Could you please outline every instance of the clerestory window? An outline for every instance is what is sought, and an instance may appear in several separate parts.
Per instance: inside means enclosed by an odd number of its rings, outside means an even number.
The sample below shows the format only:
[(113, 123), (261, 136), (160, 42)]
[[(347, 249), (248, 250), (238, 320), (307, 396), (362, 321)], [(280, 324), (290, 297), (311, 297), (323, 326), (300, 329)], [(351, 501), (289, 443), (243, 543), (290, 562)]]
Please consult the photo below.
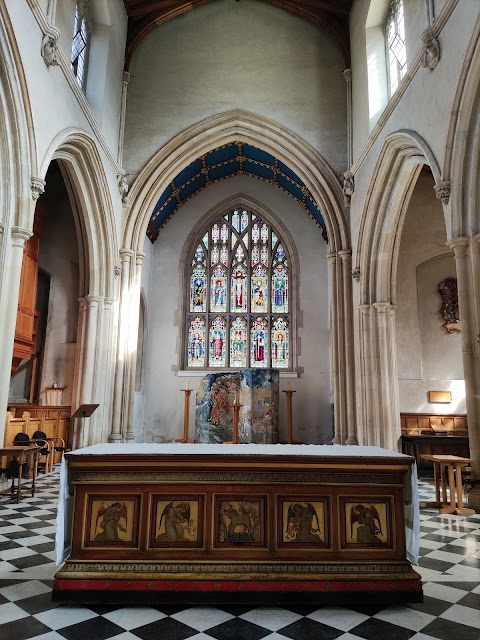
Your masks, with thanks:
[(390, 94), (391, 95), (396, 91), (407, 70), (407, 63), (405, 37), (404, 14), (403, 0), (390, 0), (387, 12), (385, 24), (385, 38), (387, 51), (388, 71)]
[(83, 89), (85, 88), (91, 31), (91, 22), (89, 0), (77, 0), (75, 12), (74, 28), (72, 44), (71, 59), (71, 67), (79, 86)]
[(188, 261), (189, 266), (185, 357), (187, 367), (196, 369), (267, 368), (289, 369), (291, 365), (291, 333), (289, 309), (291, 296), (290, 258), (280, 235), (272, 225), (251, 211), (238, 207), (216, 218), (202, 230), (192, 248)]

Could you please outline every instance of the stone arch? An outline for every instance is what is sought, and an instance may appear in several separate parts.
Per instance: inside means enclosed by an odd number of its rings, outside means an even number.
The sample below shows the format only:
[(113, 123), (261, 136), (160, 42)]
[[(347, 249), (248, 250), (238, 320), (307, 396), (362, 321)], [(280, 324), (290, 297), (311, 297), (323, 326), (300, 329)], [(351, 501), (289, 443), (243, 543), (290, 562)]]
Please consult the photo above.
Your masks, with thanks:
[(356, 261), (356, 266), (360, 271), (360, 303), (356, 320), (358, 329), (357, 365), (359, 373), (357, 380), (357, 394), (359, 398), (359, 438), (361, 443), (395, 449), (399, 447), (400, 421), (395, 326), (395, 309), (397, 266), (403, 225), (410, 198), (423, 164), (430, 167), (436, 185), (440, 184), (440, 168), (428, 144), (417, 134), (411, 131), (397, 131), (386, 138), (375, 167), (367, 195), (360, 227)]
[(72, 129), (67, 129), (57, 134), (46, 152), (41, 164), (41, 174), (44, 178), (51, 160), (58, 160), (62, 166), (75, 215), (83, 266), (81, 277), (81, 295), (100, 295), (109, 298), (114, 297), (114, 270), (118, 253), (116, 238), (114, 214), (110, 191), (103, 165), (95, 143), (86, 133)]
[(386, 138), (378, 159), (368, 191), (360, 227), (357, 251), (356, 266), (360, 269), (361, 305), (376, 302), (393, 302), (395, 297), (396, 265), (403, 221), (411, 194), (422, 166), (429, 165), (436, 184), (440, 182), (440, 169), (433, 153), (426, 142), (417, 133), (410, 131), (397, 131)]
[(128, 346), (138, 330), (138, 296), (143, 256), (142, 249), (151, 213), (160, 196), (176, 175), (199, 157), (224, 145), (241, 141), (269, 153), (289, 167), (302, 181), (319, 207), (325, 223), (329, 244), (330, 284), (332, 292), (331, 320), (333, 365), (332, 369), (335, 418), (335, 443), (356, 444), (353, 339), (353, 324), (351, 290), (351, 252), (349, 231), (345, 219), (342, 188), (338, 178), (323, 157), (300, 137), (274, 121), (240, 109), (213, 116), (181, 132), (154, 155), (141, 171), (132, 185), (126, 203), (126, 222), (123, 234), (121, 296), (120, 309), (124, 308), (123, 300), (130, 300), (130, 311), (121, 314), (119, 321), (117, 353), (120, 354), (116, 368), (113, 425), (110, 441), (133, 440), (133, 407), (135, 360)]
[(72, 403), (74, 408), (84, 403), (99, 403), (99, 408), (90, 419), (76, 428), (74, 447), (83, 446), (107, 439), (110, 415), (113, 378), (113, 336), (115, 285), (115, 269), (118, 253), (113, 205), (104, 167), (94, 140), (84, 132), (73, 129), (67, 129), (57, 134), (48, 147), (41, 164), (41, 171), (44, 178), (52, 159), (59, 163), (69, 195), (77, 231), (80, 265), (79, 313), (75, 370), (72, 394)]
[(128, 196), (128, 216), (124, 233), (123, 246), (132, 250), (141, 250), (146, 232), (150, 214), (164, 189), (178, 173), (201, 155), (221, 146), (239, 139), (270, 153), (290, 167), (304, 182), (321, 208), (326, 225), (331, 250), (336, 251), (349, 248), (349, 237), (343, 211), (342, 194), (339, 180), (321, 155), (294, 133), (266, 118), (237, 109), (207, 119), (180, 133), (162, 148), (144, 167), (133, 184)]

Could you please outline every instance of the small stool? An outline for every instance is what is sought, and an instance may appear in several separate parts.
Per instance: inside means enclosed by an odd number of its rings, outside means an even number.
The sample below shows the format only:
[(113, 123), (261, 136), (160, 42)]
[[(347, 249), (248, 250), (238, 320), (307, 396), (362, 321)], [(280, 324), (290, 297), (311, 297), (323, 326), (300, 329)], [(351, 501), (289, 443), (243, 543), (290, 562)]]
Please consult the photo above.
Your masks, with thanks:
[[(461, 467), (474, 461), (470, 458), (466, 458), (450, 455), (442, 455), (422, 455), (420, 458), (433, 462), (435, 483), (436, 501), (432, 502), (426, 503), (426, 507), (435, 507), (440, 508), (440, 513), (444, 514), (471, 515), (476, 513), (475, 510), (463, 507), (463, 492), (461, 471)], [(450, 503), (447, 502), (447, 472), (448, 474), (448, 479), (450, 498)], [(442, 501), (440, 498), (440, 491), (442, 491)]]

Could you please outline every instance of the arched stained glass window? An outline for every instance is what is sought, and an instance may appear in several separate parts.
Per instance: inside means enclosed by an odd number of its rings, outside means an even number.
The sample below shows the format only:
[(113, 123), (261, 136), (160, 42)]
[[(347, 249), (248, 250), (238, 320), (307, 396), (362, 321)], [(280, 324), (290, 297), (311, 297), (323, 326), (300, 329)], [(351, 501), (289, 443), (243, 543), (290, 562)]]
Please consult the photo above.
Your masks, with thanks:
[(407, 63), (405, 37), (404, 14), (403, 0), (390, 0), (385, 23), (385, 36), (387, 51), (388, 69), (388, 73), (390, 89), (390, 96), (394, 93), (407, 70)]
[(290, 260), (281, 237), (269, 222), (252, 212), (244, 209), (235, 209), (215, 219), (202, 231), (189, 256), (188, 299), (186, 318), (186, 364), (188, 368), (213, 369), (269, 367), (288, 370), (291, 366), (290, 329)]

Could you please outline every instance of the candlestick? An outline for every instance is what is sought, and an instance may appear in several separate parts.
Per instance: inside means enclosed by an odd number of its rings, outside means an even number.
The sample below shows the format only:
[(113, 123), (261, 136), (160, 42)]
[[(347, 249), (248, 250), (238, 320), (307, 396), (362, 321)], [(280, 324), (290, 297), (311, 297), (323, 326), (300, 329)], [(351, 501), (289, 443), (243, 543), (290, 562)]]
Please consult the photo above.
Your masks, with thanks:
[(288, 431), (287, 444), (293, 444), (293, 431), (292, 408), (292, 397), (295, 392), (296, 391), (291, 389), (291, 383), (289, 383), (289, 389), (282, 391), (286, 394), (287, 404), (287, 421)]
[(177, 441), (175, 442), (186, 443), (193, 441), (189, 439), (189, 406), (190, 396), (193, 391), (187, 387), (189, 387), (187, 378), (187, 384), (185, 389), (181, 389), (182, 392), (184, 392), (184, 431), (183, 438), (175, 440)]
[(188, 390), (189, 390), (190, 386), (189, 388), (189, 380), (187, 377), (185, 389)]

